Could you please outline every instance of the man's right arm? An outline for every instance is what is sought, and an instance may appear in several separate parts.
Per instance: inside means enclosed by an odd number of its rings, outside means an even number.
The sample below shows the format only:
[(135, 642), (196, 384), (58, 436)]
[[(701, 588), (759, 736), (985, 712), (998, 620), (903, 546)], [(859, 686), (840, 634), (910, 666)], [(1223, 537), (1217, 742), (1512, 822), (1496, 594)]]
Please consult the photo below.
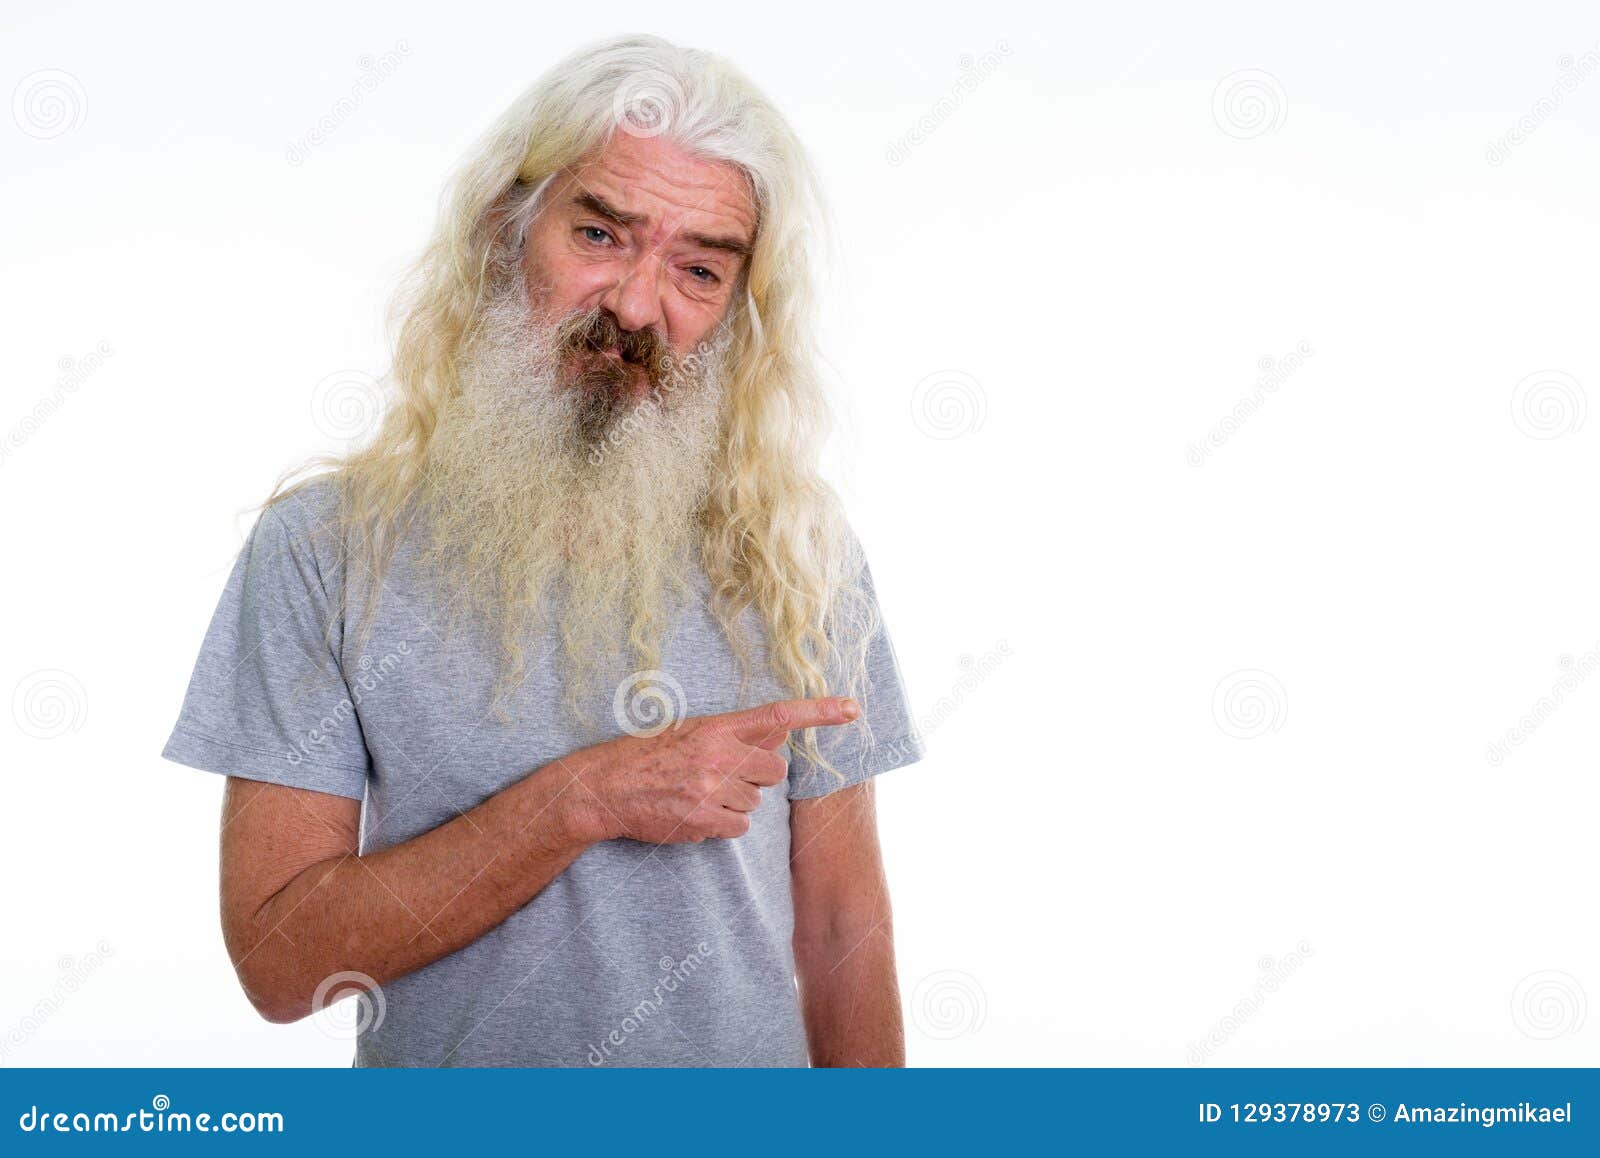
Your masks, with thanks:
[(317, 985), (338, 972), (356, 972), (384, 984), (469, 943), (510, 916), (564, 870), (589, 844), (577, 827), (566, 794), (581, 791), (559, 761), (527, 777), (452, 820), (410, 840), (368, 856), (358, 855), (359, 801), (326, 793), (230, 777), (225, 797), (221, 846), (222, 922), (226, 945), (244, 990), (261, 1015), (272, 1022), (296, 1021), (311, 1012)]
[(760, 799), (759, 789), (782, 783), (787, 765), (777, 753), (791, 729), (848, 723), (860, 713), (853, 701), (828, 699), (779, 703), (720, 716), (690, 718), (654, 737), (618, 737), (547, 765), (451, 820), (412, 839), (365, 857), (358, 852), (360, 802), (332, 794), (230, 777), (224, 805), (221, 851), (223, 937), (242, 985), (257, 1010), (270, 1021), (291, 1022), (312, 1013), (317, 986), (337, 973), (360, 973), (383, 985), (475, 941), (533, 898), (594, 842), (623, 837), (661, 844), (742, 836)]

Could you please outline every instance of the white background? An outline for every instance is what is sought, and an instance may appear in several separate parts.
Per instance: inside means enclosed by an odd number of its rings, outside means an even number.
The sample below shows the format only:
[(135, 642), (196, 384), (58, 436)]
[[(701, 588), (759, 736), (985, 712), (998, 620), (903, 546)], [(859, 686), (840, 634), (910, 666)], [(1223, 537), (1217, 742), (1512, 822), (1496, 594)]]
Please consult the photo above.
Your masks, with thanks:
[[(236, 987), (218, 933), (215, 865), (221, 778), (160, 761), (200, 640), (251, 516), (281, 469), (343, 440), (320, 383), (386, 366), (381, 313), (395, 275), (426, 240), (443, 178), (486, 124), (558, 56), (597, 36), (641, 29), (727, 53), (785, 109), (816, 156), (839, 226), (826, 341), (844, 427), (833, 453), (933, 754), (879, 781), (913, 1065), (1600, 1064), (1600, 937), (1595, 918), (1600, 549), (1593, 503), (1600, 486), (1596, 280), (1600, 14), (1585, 4), (1351, 5), (1293, 15), (1271, 5), (811, 5), (795, 16), (747, 4), (543, 6), (462, 2), (249, 7), (17, 6), (0, 43), (0, 88), (18, 94), (0, 120), (0, 424), (5, 626), (0, 653), (6, 931), (0, 942), (2, 1064), (349, 1064), (350, 1046), (311, 1021), (283, 1028), (259, 1022)], [(310, 150), (288, 157), (381, 55), (403, 60)]]

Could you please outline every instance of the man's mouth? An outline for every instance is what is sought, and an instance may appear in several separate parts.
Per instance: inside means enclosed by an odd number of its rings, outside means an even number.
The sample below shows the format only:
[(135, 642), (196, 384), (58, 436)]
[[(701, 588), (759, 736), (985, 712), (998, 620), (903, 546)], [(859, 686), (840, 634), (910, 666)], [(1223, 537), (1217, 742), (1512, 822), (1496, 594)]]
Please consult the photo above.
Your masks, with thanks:
[(623, 363), (627, 364), (620, 350), (615, 347), (610, 347), (603, 349), (597, 349), (592, 347), (584, 351), (588, 357), (609, 362)]

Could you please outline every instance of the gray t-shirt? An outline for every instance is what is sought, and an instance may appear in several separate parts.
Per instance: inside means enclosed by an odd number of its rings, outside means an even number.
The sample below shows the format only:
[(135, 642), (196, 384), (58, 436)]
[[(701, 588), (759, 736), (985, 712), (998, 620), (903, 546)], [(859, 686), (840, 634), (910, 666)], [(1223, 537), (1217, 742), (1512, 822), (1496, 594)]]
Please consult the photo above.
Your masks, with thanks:
[[(413, 543), (400, 546), (358, 656), (367, 576), (346, 574), (334, 539), (338, 491), (324, 477), (264, 511), (238, 557), (207, 633), (164, 757), (198, 769), (363, 799), (361, 852), (372, 853), (430, 831), (567, 752), (644, 724), (656, 694), (678, 715), (714, 714), (790, 696), (760, 662), (765, 636), (754, 609), (744, 619), (758, 663), (742, 703), (735, 657), (706, 602), (710, 591), (703, 572), (645, 696), (594, 705), (599, 732), (584, 731), (561, 709), (560, 645), (548, 638), (528, 648), (528, 678), (494, 707), (494, 635), (471, 623), (447, 633), (444, 613), (418, 576)], [(924, 751), (910, 718), (891, 641), (881, 630), (872, 643), (862, 722), (821, 732), (843, 782), (792, 753), (787, 784), (766, 789), (743, 837), (660, 846), (620, 839), (594, 845), (520, 910), (471, 944), (384, 986), (357, 1041), (356, 1065), (806, 1065), (808, 1058), (793, 975), (789, 800), (819, 796), (920, 758)]]

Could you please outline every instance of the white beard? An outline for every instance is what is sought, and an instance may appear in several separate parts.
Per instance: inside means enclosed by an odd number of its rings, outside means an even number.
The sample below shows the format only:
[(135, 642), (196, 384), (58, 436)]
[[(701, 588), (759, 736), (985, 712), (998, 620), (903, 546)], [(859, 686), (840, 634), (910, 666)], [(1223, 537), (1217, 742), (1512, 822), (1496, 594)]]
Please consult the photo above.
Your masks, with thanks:
[(675, 617), (697, 559), (699, 520), (719, 456), (729, 333), (722, 329), (688, 356), (674, 357), (655, 390), (640, 402), (619, 401), (601, 431), (580, 389), (562, 369), (558, 320), (532, 319), (520, 288), (485, 307), (480, 327), (461, 358), (458, 394), (443, 407), (429, 449), (428, 477), (421, 509), (425, 534), (424, 567), (439, 583), (443, 601), (501, 627), (502, 685), (518, 680), (525, 665), (524, 647), (555, 617), (566, 654), (568, 704), (585, 702), (588, 680), (630, 652), (621, 671), (658, 667), (661, 640)]

